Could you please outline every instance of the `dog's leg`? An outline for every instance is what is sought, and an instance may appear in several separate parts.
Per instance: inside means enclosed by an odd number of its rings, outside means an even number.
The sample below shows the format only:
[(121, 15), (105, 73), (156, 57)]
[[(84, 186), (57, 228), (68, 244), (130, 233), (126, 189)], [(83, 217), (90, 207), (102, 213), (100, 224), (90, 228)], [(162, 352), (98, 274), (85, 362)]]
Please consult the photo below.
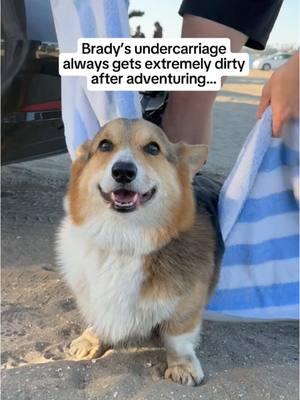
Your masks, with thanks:
[(198, 385), (204, 380), (204, 374), (200, 362), (197, 357), (194, 348), (199, 339), (200, 329), (200, 325), (193, 330), (193, 331), (177, 335), (165, 335), (164, 339), (167, 352), (167, 359), (168, 367), (165, 373), (165, 379), (171, 379), (178, 383), (191, 386)]
[(186, 317), (180, 317), (180, 313), (176, 313), (173, 318), (165, 323), (161, 327), (161, 331), (167, 353), (167, 361), (168, 367), (165, 373), (165, 379), (171, 379), (178, 383), (191, 386), (198, 385), (204, 380), (204, 374), (200, 362), (196, 355), (195, 350), (200, 340), (200, 335), (202, 319), (201, 308)]
[(76, 339), (72, 341), (70, 346), (69, 353), (73, 359), (82, 360), (89, 360), (100, 357), (102, 355), (109, 349), (109, 346), (103, 344), (99, 337), (96, 335), (91, 327), (89, 327)]

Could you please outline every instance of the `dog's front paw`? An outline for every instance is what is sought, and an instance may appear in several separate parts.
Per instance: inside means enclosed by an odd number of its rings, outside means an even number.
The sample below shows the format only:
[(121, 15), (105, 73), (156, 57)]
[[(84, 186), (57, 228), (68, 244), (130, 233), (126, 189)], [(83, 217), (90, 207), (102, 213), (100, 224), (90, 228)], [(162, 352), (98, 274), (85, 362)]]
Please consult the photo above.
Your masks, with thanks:
[(190, 386), (194, 386), (198, 385), (202, 382), (204, 378), (204, 374), (202, 369), (200, 365), (195, 368), (193, 365), (178, 364), (167, 368), (165, 372), (165, 379), (170, 379), (177, 383), (184, 385)]
[(81, 360), (89, 360), (97, 358), (104, 354), (108, 347), (103, 345), (101, 341), (98, 336), (93, 333), (92, 329), (88, 328), (83, 333), (81, 336), (71, 342), (70, 346), (69, 353), (72, 359)]

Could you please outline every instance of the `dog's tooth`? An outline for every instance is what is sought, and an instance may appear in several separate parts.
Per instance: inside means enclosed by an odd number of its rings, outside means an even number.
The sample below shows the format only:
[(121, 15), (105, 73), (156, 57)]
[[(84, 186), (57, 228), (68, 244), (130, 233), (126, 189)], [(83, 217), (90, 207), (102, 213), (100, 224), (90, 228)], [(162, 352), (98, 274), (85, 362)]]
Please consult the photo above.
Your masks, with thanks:
[(137, 202), (139, 197), (138, 193), (135, 193), (134, 197), (133, 198), (133, 203), (136, 203)]
[(114, 192), (111, 192), (111, 195), (110, 195), (113, 202), (117, 201), (115, 200), (115, 196)]

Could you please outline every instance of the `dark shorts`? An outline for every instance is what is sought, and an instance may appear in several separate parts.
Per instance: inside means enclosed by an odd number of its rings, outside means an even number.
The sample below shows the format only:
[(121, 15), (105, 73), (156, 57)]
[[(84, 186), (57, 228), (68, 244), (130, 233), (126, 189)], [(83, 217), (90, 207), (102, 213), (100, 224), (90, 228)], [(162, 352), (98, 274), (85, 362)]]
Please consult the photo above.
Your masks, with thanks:
[(262, 51), (265, 47), (271, 31), (278, 15), (283, 0), (183, 0), (182, 4), (179, 11), (179, 15), (189, 14), (201, 17), (223, 24), (247, 35), (248, 39), (246, 46)]

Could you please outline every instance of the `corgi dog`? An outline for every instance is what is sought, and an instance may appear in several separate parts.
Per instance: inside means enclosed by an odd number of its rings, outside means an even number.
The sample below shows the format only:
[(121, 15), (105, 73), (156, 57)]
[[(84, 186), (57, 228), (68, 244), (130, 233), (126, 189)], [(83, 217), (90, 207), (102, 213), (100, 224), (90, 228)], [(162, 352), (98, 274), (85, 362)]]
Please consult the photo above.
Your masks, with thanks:
[(111, 346), (137, 338), (146, 338), (157, 328), (167, 352), (167, 366), (165, 377), (182, 384), (198, 386), (204, 379), (203, 370), (195, 352), (199, 339), (204, 308), (216, 283), (218, 275), (217, 239), (216, 228), (207, 212), (199, 210), (193, 191), (192, 182), (193, 177), (207, 159), (208, 149), (205, 145), (172, 144), (158, 126), (144, 120), (117, 119), (106, 124), (94, 138), (81, 146), (71, 169), (71, 176), (65, 202), (66, 215), (63, 220), (58, 235), (57, 251), (60, 265), (67, 283), (72, 290), (88, 327), (79, 338), (73, 341), (70, 347), (71, 354), (77, 359), (89, 359), (100, 356)]

